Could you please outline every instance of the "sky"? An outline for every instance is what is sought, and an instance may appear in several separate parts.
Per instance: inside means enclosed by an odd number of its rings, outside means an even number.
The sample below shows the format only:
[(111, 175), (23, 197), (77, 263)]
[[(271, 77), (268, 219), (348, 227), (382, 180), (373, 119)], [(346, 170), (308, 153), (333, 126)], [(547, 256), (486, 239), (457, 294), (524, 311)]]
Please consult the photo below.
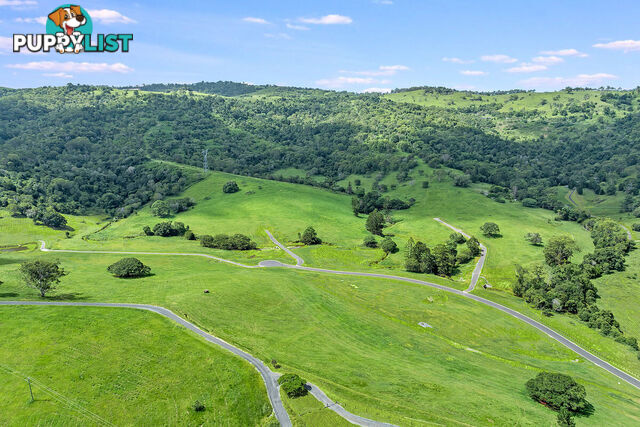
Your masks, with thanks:
[(45, 33), (46, 16), (61, 4), (42, 0), (0, 0), (0, 86), (17, 88), (74, 83), (120, 85), (167, 82), (180, 83), (227, 80), (257, 84), (270, 84), (365, 92), (415, 86), (442, 86), (467, 90), (535, 89), (543, 92), (572, 86), (636, 88), (640, 84), (640, 3), (636, 0), (597, 1), (593, 0), (322, 0), (148, 1), (83, 1), (79, 4), (93, 17), (93, 33), (132, 33), (134, 37), (128, 53), (95, 53), (61, 54), (56, 52), (32, 54), (12, 52), (12, 34)]

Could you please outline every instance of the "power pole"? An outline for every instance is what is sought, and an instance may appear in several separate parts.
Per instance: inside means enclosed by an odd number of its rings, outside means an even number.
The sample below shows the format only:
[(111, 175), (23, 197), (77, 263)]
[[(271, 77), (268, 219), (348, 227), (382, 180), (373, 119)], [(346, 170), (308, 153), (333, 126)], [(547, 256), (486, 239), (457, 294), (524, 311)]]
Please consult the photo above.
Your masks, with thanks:
[(31, 384), (30, 379), (28, 376), (27, 379), (26, 379), (28, 383), (31, 399), (31, 402), (34, 402), (34, 400)]
[(208, 171), (208, 148), (207, 148), (202, 151), (203, 155), (203, 169), (205, 173)]

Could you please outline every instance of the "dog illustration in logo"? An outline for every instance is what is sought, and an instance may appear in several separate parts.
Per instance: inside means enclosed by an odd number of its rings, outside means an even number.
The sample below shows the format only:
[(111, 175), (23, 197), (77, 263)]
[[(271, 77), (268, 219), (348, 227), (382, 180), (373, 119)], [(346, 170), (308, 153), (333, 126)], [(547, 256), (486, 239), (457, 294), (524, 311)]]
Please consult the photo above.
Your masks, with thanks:
[[(75, 5), (71, 5), (68, 7), (61, 7), (49, 14), (48, 18), (52, 20), (56, 25), (62, 29), (65, 35), (70, 36), (75, 32), (77, 28), (87, 23), (87, 19), (82, 13), (80, 6)], [(59, 44), (55, 47), (60, 53), (64, 53), (65, 50), (63, 44)], [(76, 45), (74, 48), (74, 53), (78, 53), (84, 48), (80, 45)]]

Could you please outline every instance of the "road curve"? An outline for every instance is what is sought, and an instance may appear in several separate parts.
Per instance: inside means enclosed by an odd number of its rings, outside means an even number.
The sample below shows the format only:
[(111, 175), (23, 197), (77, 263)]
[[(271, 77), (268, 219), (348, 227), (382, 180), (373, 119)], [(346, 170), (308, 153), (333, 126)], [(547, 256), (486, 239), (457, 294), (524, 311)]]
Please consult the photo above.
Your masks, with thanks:
[[(470, 283), (468, 287), (464, 292), (470, 292), (474, 290), (477, 283), (480, 277), (485, 261), (487, 253), (487, 249), (482, 243), (478, 243), (481, 249), (481, 255), (473, 271)], [(459, 229), (438, 218), (432, 218), (436, 221), (457, 232), (468, 238), (472, 237), (460, 229)]]
[(290, 256), (295, 259), (296, 263), (297, 266), (304, 264), (304, 260), (299, 256), (297, 255), (288, 248), (280, 243), (272, 234), (271, 232), (265, 229), (266, 234), (267, 234), (272, 241), (274, 243)]
[(165, 317), (179, 324), (201, 336), (206, 340), (225, 349), (246, 360), (260, 373), (267, 390), (268, 396), (274, 411), (276, 417), (283, 427), (290, 427), (292, 424), (288, 414), (281, 400), (277, 380), (279, 375), (273, 372), (261, 361), (257, 358), (243, 351), (221, 339), (206, 332), (165, 308), (153, 305), (120, 303), (100, 303), (78, 302), (56, 302), (34, 301), (0, 301), (0, 305), (10, 305), (14, 306), (23, 305), (71, 306), (92, 307), (109, 307), (138, 309), (150, 311)]

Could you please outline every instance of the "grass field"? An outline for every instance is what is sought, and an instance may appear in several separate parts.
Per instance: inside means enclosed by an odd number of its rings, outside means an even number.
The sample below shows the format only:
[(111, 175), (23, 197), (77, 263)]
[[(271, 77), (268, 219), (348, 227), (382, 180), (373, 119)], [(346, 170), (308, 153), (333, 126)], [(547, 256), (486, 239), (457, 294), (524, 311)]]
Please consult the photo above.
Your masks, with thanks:
[[(51, 298), (64, 300), (150, 303), (165, 307), (267, 362), (276, 359), (283, 367), (281, 372), (296, 372), (320, 386), (331, 397), (356, 414), (403, 425), (421, 425), (425, 422), (514, 425), (553, 424), (554, 413), (528, 399), (522, 385), (542, 369), (570, 374), (585, 385), (596, 412), (590, 417), (577, 419), (580, 424), (600, 425), (614, 418), (621, 426), (640, 423), (640, 393), (541, 334), (502, 313), (468, 300), (425, 287), (383, 280), (339, 277), (279, 269), (248, 270), (197, 257), (139, 255), (140, 259), (152, 268), (153, 276), (134, 280), (115, 279), (105, 269), (121, 256), (38, 252), (32, 243), (28, 251), (4, 252), (0, 257), (1, 299), (34, 299), (36, 293), (22, 286), (17, 271), (20, 262), (33, 257), (58, 258), (70, 273)], [(261, 250), (243, 253), (209, 250), (181, 238), (142, 237), (142, 227), (163, 220), (152, 216), (148, 208), (106, 227), (96, 219), (74, 219), (76, 230), (68, 240), (63, 233), (30, 225), (30, 219), (1, 218), (0, 225), (12, 230), (3, 241), (31, 242), (44, 237), (51, 248), (169, 252), (204, 252), (253, 264), (264, 258), (292, 261), (268, 239), (263, 229), (270, 229), (280, 241), (292, 243), (306, 226), (313, 225), (327, 245), (294, 249), (311, 265), (409, 275), (402, 271), (402, 251), (380, 262), (382, 251), (362, 248), (365, 218), (356, 218), (351, 211), (349, 196), (305, 186), (216, 173), (188, 189), (184, 195), (195, 198), (197, 206), (170, 219), (187, 223), (197, 234), (246, 233), (258, 242)], [(503, 290), (509, 289), (515, 263), (527, 265), (542, 261), (541, 249), (526, 244), (522, 236), (529, 231), (540, 232), (545, 240), (556, 234), (571, 234), (585, 253), (593, 248), (588, 233), (575, 223), (553, 221), (553, 213), (512, 203), (499, 204), (482, 195), (482, 184), (465, 189), (453, 187), (447, 177), (439, 179), (426, 167), (407, 182), (399, 185), (393, 176), (384, 179), (399, 186), (389, 194), (393, 197), (416, 197), (416, 203), (410, 210), (394, 212), (397, 222), (386, 230), (402, 248), (409, 236), (432, 245), (447, 239), (451, 231), (433, 220), (436, 216), (481, 238), (490, 250), (484, 274), (495, 287), (491, 292), (478, 291), (484, 296), (514, 308), (546, 324), (633, 375), (640, 375), (640, 362), (629, 348), (601, 335), (570, 316), (546, 318)], [(335, 414), (322, 408), (316, 401), (308, 399), (286, 402), (297, 425), (333, 425)], [(473, 264), (469, 264), (450, 280), (427, 275), (415, 276), (463, 289)], [(479, 235), (479, 225), (492, 220), (501, 226), (502, 238), (488, 239)], [(242, 187), (238, 194), (222, 194), (222, 185), (233, 178)], [(431, 181), (428, 190), (419, 187), (422, 179)], [(433, 329), (419, 328), (421, 320), (431, 324)]]
[[(116, 279), (105, 273), (106, 266), (118, 259), (115, 255), (22, 253), (4, 254), (5, 262), (0, 271), (6, 282), (3, 287), (2, 299), (32, 299), (35, 294), (21, 285), (17, 276), (17, 262), (30, 256), (57, 257), (70, 272), (53, 297), (69, 300), (151, 303), (164, 306), (211, 332), (259, 357), (266, 362), (275, 359), (282, 365), (281, 372), (296, 372), (318, 385), (352, 412), (373, 418), (408, 425), (430, 422), (447, 423), (540, 425), (553, 422), (553, 413), (529, 400), (523, 388), (524, 382), (541, 370), (565, 372), (575, 377), (586, 386), (596, 413), (582, 422), (597, 425), (615, 417), (623, 425), (633, 425), (639, 418), (640, 393), (604, 371), (582, 360), (544, 335), (499, 312), (467, 300), (424, 287), (371, 279), (343, 278), (284, 270), (248, 270), (195, 258), (140, 256), (141, 260), (152, 267), (153, 277), (133, 280)], [(434, 329), (423, 329), (416, 324), (421, 321), (427, 321)], [(210, 289), (211, 294), (202, 294), (204, 288)]]
[(640, 319), (637, 308), (640, 303), (640, 250), (636, 249), (630, 253), (627, 259), (625, 271), (603, 276), (595, 281), (597, 287), (602, 298), (600, 304), (615, 313), (616, 318), (621, 324), (624, 331), (632, 336), (636, 336), (640, 335)]
[[(0, 424), (7, 426), (36, 425), (257, 425), (264, 424), (271, 413), (264, 386), (258, 373), (248, 364), (220, 349), (214, 347), (156, 314), (128, 309), (72, 307), (6, 307), (0, 307), (0, 396)], [(200, 414), (190, 409), (196, 399), (204, 402), (207, 409)], [(31, 378), (35, 401), (31, 402), (26, 377)]]

